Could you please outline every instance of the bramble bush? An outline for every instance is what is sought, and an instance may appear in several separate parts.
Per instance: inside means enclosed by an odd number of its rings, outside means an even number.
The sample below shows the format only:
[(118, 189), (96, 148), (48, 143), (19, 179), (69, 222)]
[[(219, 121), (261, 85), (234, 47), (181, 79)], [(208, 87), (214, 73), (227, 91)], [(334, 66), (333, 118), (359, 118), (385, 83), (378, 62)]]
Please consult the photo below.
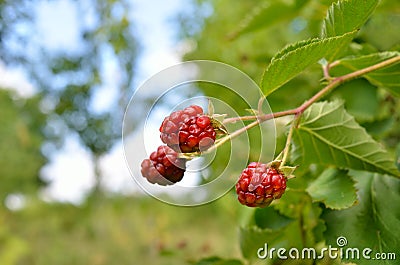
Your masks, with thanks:
[[(237, 121), (245, 121), (246, 126), (239, 131), (244, 132), (268, 120), (290, 117), (290, 124), (277, 136), (278, 146), (274, 161), (262, 161), (288, 177), (286, 190), (282, 198), (274, 200), (270, 206), (263, 208), (255, 208), (246, 224), (241, 226), (239, 237), (243, 260), (224, 259), (216, 257), (205, 258), (196, 264), (328, 264), (397, 264), (400, 254), (400, 158), (400, 128), (399, 124), (400, 68), (399, 37), (395, 24), (400, 21), (397, 11), (400, 5), (394, 1), (361, 0), (325, 1), (309, 1), (305, 0), (248, 2), (227, 7), (231, 2), (222, 0), (213, 2), (199, 1), (199, 8), (206, 3), (213, 3), (214, 15), (204, 19), (204, 28), (201, 32), (189, 33), (184, 37), (189, 37), (196, 42), (195, 48), (186, 55), (185, 59), (213, 59), (236, 66), (254, 78), (261, 78), (262, 100), (267, 100), (275, 112), (267, 114), (255, 111), (252, 116), (242, 116), (224, 119), (221, 124)], [(276, 251), (280, 248), (291, 249), (315, 248), (317, 255), (302, 259), (294, 254), (286, 259), (277, 257)], [(275, 248), (275, 255), (262, 260), (257, 255), (267, 242), (269, 249)], [(360, 258), (342, 253), (351, 248), (359, 248)], [(271, 59), (261, 76), (259, 71), (266, 57)], [(320, 256), (329, 246), (338, 248), (329, 255)], [(213, 90), (202, 87), (204, 94), (213, 97)], [(189, 29), (194, 20), (186, 18), (183, 22)], [(277, 52), (275, 47), (296, 40)], [(367, 248), (371, 249), (365, 257), (361, 251)], [(375, 253), (383, 253), (381, 261)], [(237, 23), (237, 18), (244, 15), (244, 19)]]

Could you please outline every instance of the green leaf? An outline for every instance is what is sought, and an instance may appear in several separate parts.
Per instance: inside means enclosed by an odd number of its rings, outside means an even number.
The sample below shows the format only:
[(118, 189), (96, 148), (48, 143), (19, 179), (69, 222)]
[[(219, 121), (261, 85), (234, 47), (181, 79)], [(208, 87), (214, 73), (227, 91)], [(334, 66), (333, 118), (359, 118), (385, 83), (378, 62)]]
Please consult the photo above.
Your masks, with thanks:
[(289, 179), (287, 182), (287, 188), (292, 189), (304, 191), (307, 189), (311, 182), (312, 182), (326, 169), (326, 165), (314, 164), (312, 165), (314, 166), (310, 167), (300, 165), (296, 171), (295, 178)]
[[(290, 219), (288, 220), (281, 219), (286, 222), (285, 226), (282, 226), (280, 241), (273, 241), (277, 245), (286, 245), (290, 247), (297, 246), (311, 246), (322, 240), (322, 231), (326, 230), (322, 221), (319, 217), (322, 212), (321, 208), (318, 203), (312, 203), (312, 198), (304, 191), (288, 189), (282, 198), (274, 203), (272, 206), (280, 215)], [(300, 230), (295, 229), (294, 227), (301, 228)], [(302, 233), (300, 234), (295, 233)]]
[(217, 257), (207, 257), (209, 258), (205, 258), (195, 263), (194, 265), (243, 265), (243, 263), (239, 260), (231, 259), (227, 260)]
[(285, 216), (281, 214), (276, 210), (272, 207), (267, 207), (265, 208), (257, 208), (255, 211), (254, 216), (255, 224), (259, 227), (264, 229), (266, 228), (274, 230), (284, 227), (294, 220)]
[(355, 32), (351, 32), (340, 36), (323, 39), (312, 39), (295, 43), (288, 46), (282, 50), (273, 58), (264, 73), (261, 84), (263, 93), (267, 96), (300, 73), (312, 64), (317, 63), (320, 59), (325, 58), (329, 59), (343, 49), (343, 46), (347, 44), (354, 36)]
[(336, 101), (332, 102), (322, 102), (313, 104), (310, 108), (306, 110), (302, 116), (298, 128), (294, 129), (292, 155), (293, 162), (303, 166), (313, 163), (318, 163), (344, 168), (368, 171), (387, 174), (400, 177), (400, 173), (395, 166), (393, 159), (383, 148), (380, 144), (374, 141), (370, 135), (355, 121), (353, 117), (346, 112), (343, 106), (343, 102)]
[[(373, 65), (397, 56), (400, 56), (400, 52), (392, 51), (394, 52), (387, 52), (377, 53), (361, 56), (353, 56), (341, 59), (337, 61), (337, 62), (331, 70), (331, 74), (336, 76), (341, 75), (347, 74), (367, 67)], [(395, 95), (400, 96), (400, 62), (398, 63), (369, 73), (364, 76), (371, 84), (379, 87), (383, 87), (387, 89)]]
[(287, 178), (294, 177), (293, 175), (294, 171), (299, 167), (297, 166), (283, 166), (279, 168), (280, 172), (282, 172)]
[(342, 35), (349, 32), (359, 29), (368, 19), (375, 9), (379, 1), (377, 0), (345, 0), (343, 1), (339, 1), (331, 5), (329, 9), (326, 17), (323, 22), (323, 26), (322, 37), (330, 37)]
[[(358, 192), (359, 204), (348, 209), (340, 211), (327, 210), (322, 216), (325, 221), (327, 226), (327, 230), (325, 234), (328, 244), (337, 247), (336, 240), (339, 236), (345, 236), (348, 242), (345, 248), (358, 247), (361, 251), (365, 248), (371, 248), (373, 252), (371, 256), (378, 252), (395, 252), (398, 259), (400, 252), (398, 247), (400, 244), (400, 215), (400, 204), (394, 202), (400, 201), (400, 180), (386, 175), (382, 175), (374, 173), (357, 171), (350, 171), (349, 174), (355, 179)], [(380, 263), (376, 260), (372, 260), (360, 259), (355, 262), (360, 265), (367, 264), (398, 264), (391, 261)]]
[(324, 203), (328, 208), (335, 209), (342, 209), (350, 207), (356, 202), (357, 198), (356, 191), (352, 179), (348, 176), (347, 171), (335, 169), (336, 168), (329, 168), (324, 171), (307, 189), (307, 191), (310, 195), (314, 201), (319, 201)]
[(349, 113), (351, 115), (355, 117), (357, 121), (372, 121), (377, 115), (379, 111), (379, 101), (378, 97), (377, 88), (366, 80), (361, 78), (362, 79), (356, 79), (345, 83), (336, 89), (332, 95), (333, 99), (337, 97), (344, 100), (346, 109)]
[[(257, 210), (254, 219), (256, 225), (252, 225), (245, 227), (241, 227), (239, 235), (242, 253), (245, 258), (251, 260), (258, 260), (257, 251), (262, 248), (267, 244), (269, 248), (275, 247), (276, 248), (284, 247), (288, 249), (292, 247), (296, 247), (300, 248), (306, 245), (313, 245), (313, 230), (318, 222), (321, 211), (317, 209), (313, 209), (311, 203), (311, 198), (304, 192), (295, 192), (287, 191), (281, 199), (277, 201), (275, 205), (264, 209)], [(284, 222), (284, 225), (278, 225), (276, 222), (278, 219)], [(274, 215), (275, 221), (271, 221), (270, 214)], [(291, 217), (287, 217), (287, 212)], [(273, 210), (268, 209), (273, 208)]]
[(269, 27), (279, 22), (293, 18), (298, 15), (299, 11), (309, 0), (282, 1), (278, 0), (272, 1), (264, 1), (256, 7), (240, 22), (237, 30), (230, 34), (229, 33), (229, 38), (232, 39), (236, 38), (243, 34), (251, 32), (264, 28)]
[(250, 227), (241, 227), (239, 232), (240, 244), (243, 256), (248, 259), (257, 259), (257, 249), (264, 247), (265, 243), (271, 244), (273, 241), (278, 239), (281, 235), (281, 230), (275, 231), (268, 229), (262, 229), (256, 226)]
[(256, 226), (245, 227), (241, 227), (239, 234), (241, 250), (244, 257), (249, 260), (259, 260), (257, 252), (260, 248), (264, 248), (267, 243), (268, 249), (273, 248), (278, 248), (283, 247), (288, 249), (292, 247), (297, 247), (301, 248), (303, 245), (302, 236), (308, 236), (303, 234), (302, 231), (301, 226), (298, 219), (296, 221), (289, 224), (283, 228), (278, 230), (262, 229)]

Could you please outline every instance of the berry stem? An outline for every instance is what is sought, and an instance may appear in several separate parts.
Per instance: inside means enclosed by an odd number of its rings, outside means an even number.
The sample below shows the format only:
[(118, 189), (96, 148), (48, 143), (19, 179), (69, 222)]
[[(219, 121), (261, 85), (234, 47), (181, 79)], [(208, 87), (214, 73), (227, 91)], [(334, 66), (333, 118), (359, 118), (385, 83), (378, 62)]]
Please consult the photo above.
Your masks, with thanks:
[[(252, 120), (255, 118), (249, 119), (238, 119), (236, 118), (254, 117), (258, 117), (258, 119), (247, 125), (237, 130), (232, 133), (227, 135), (221, 139), (214, 145), (208, 149), (204, 152), (202, 153), (208, 153), (216, 149), (223, 144), (228, 141), (236, 137), (246, 131), (256, 126), (261, 123), (271, 119), (286, 116), (295, 114), (294, 110), (286, 110), (288, 111), (284, 111), (273, 113), (268, 114), (260, 116), (245, 116), (234, 118), (230, 118), (223, 120), (226, 121), (231, 119), (235, 119), (234, 123), (235, 122), (239, 120)], [(231, 123), (229, 120), (228, 122), (224, 122), (227, 123)]]
[(327, 69), (324, 69), (324, 74), (328, 74), (330, 83), (309, 99), (297, 108), (287, 110), (279, 112), (253, 116), (245, 116), (229, 118), (223, 120), (222, 124), (234, 123), (238, 121), (256, 120), (251, 123), (237, 130), (221, 139), (221, 140), (205, 152), (212, 151), (233, 138), (265, 121), (275, 118), (291, 115), (295, 115), (295, 119), (292, 124), (286, 144), (282, 164), (285, 164), (288, 154), (290, 144), (294, 128), (297, 124), (302, 113), (313, 104), (328, 94), (334, 89), (340, 85), (346, 82), (362, 76), (373, 71), (395, 64), (400, 62), (400, 56), (396, 56), (389, 59), (370, 66), (339, 77), (330, 77), (328, 72), (330, 68), (337, 66), (340, 62), (340, 60), (334, 62), (328, 65)]
[(289, 154), (291, 142), (294, 130), (297, 127), (300, 120), (301, 114), (297, 114), (292, 122), (289, 132), (284, 149), (283, 154), (281, 165), (282, 166), (284, 166), (287, 161)]
[(327, 63), (322, 65), (322, 69), (324, 77), (325, 80), (329, 82), (333, 80), (335, 78), (331, 76), (329, 72), (331, 68), (332, 68), (340, 64), (340, 60), (338, 60), (331, 63)]
[(327, 64), (322, 66), (323, 73), (325, 80), (329, 80), (328, 81), (332, 79), (332, 77), (331, 77), (329, 72), (330, 66), (330, 64)]
[(289, 110), (266, 114), (259, 116), (244, 116), (229, 118), (223, 120), (223, 124), (234, 123), (238, 121), (257, 120), (258, 120), (261, 122), (262, 122), (275, 118), (277, 118), (285, 116), (292, 115), (296, 114), (296, 109), (293, 109)]
[(257, 126), (260, 122), (257, 120), (237, 130), (232, 133), (225, 136), (204, 152), (203, 153), (203, 154), (208, 153), (216, 149), (223, 144), (228, 141), (234, 138), (253, 127)]

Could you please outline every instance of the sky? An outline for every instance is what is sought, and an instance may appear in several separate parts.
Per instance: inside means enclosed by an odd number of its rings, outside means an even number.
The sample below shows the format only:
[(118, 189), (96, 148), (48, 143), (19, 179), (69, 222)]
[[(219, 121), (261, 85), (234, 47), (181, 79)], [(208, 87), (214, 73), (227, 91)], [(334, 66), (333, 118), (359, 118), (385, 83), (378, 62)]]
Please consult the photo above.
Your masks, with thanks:
[[(176, 42), (176, 38), (178, 29), (172, 20), (177, 13), (187, 8), (187, 1), (181, 0), (171, 0), (167, 1), (155, 0), (132, 0), (134, 10), (132, 15), (137, 32), (137, 36), (142, 48), (137, 63), (135, 86), (137, 86), (159, 71), (165, 68), (180, 62), (180, 53), (183, 45)], [(41, 197), (47, 201), (59, 201), (77, 204), (81, 203), (94, 183), (94, 173), (90, 153), (81, 146), (76, 137), (72, 136), (67, 139), (64, 147), (58, 152), (51, 156), (50, 162), (42, 169), (41, 174), (44, 179), (52, 181), (50, 185), (41, 192)], [(80, 19), (73, 3), (69, 0), (60, 0), (58, 1), (44, 1), (36, 7), (37, 20), (36, 25), (37, 29), (41, 34), (35, 38), (49, 49), (66, 49), (70, 50), (79, 49), (78, 23)], [(129, 173), (123, 153), (122, 143), (118, 142), (109, 153), (102, 157), (100, 164), (105, 177), (103, 182), (109, 191), (121, 193), (140, 192)], [(33, 85), (29, 83), (28, 79), (22, 68), (8, 68), (0, 61), (0, 86), (12, 88), (22, 97), (32, 96), (36, 91)], [(106, 66), (110, 81), (106, 89), (100, 89), (94, 98), (93, 108), (100, 111), (107, 108), (113, 101), (116, 94), (111, 77), (117, 70), (111, 60)], [(7, 202), (17, 201), (20, 205), (21, 200), (15, 200), (15, 196)], [(90, 16), (86, 19), (90, 20)]]

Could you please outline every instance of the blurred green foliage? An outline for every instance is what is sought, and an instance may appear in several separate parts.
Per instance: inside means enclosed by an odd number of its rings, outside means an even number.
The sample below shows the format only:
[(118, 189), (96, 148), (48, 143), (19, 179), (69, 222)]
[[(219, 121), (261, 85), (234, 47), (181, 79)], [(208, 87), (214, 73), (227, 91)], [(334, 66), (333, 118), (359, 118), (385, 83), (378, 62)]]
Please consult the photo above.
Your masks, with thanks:
[(30, 200), (26, 208), (22, 211), (11, 212), (0, 207), (0, 262), (5, 265), (12, 264), (57, 264), (61, 265), (80, 264), (151, 264), (164, 265), (173, 264), (180, 265), (187, 264), (210, 254), (224, 256), (240, 257), (238, 245), (233, 243), (232, 239), (236, 238), (236, 230), (239, 206), (231, 205), (233, 199), (230, 195), (215, 203), (193, 208), (178, 207), (164, 204), (151, 198), (137, 197), (110, 197), (88, 201), (78, 207), (66, 204), (50, 204), (34, 199)]
[(47, 160), (42, 154), (40, 149), (44, 139), (41, 129), (45, 121), (45, 115), (39, 110), (37, 105), (39, 98), (35, 97), (24, 100), (13, 100), (12, 93), (0, 88), (0, 140), (0, 175), (1, 179), (0, 192), (0, 200), (3, 201), (9, 193), (20, 193), (36, 191), (42, 182), (39, 177), (39, 171)]

